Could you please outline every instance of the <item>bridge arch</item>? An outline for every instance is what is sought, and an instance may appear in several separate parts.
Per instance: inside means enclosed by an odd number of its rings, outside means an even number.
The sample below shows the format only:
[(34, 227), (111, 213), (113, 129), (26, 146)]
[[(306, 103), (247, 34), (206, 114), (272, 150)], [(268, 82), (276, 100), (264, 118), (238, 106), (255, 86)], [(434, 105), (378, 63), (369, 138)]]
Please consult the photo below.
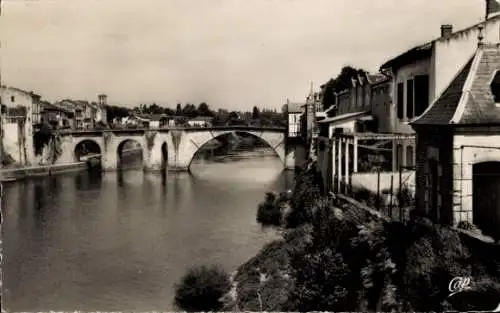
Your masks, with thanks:
[(276, 154), (285, 168), (285, 160), (286, 156), (285, 149), (285, 141), (286, 137), (284, 132), (276, 131), (265, 131), (241, 130), (237, 129), (235, 130), (213, 131), (187, 133), (189, 134), (187, 140), (183, 140), (188, 147), (183, 147), (187, 153), (185, 157), (187, 158), (186, 163), (186, 168), (188, 171), (195, 156), (200, 149), (212, 140), (231, 133), (245, 133), (257, 138), (268, 145)]
[(140, 138), (124, 138), (120, 140), (117, 146), (116, 152), (117, 156), (117, 168), (123, 168), (129, 165), (137, 163), (140, 164), (140, 167), (143, 167), (144, 159), (145, 157), (143, 144), (145, 144), (138, 139)]
[(104, 153), (104, 149), (99, 142), (91, 138), (84, 138), (79, 140), (74, 144), (73, 152), (74, 158), (74, 160), (77, 162), (81, 161), (83, 156), (84, 157), (88, 155), (100, 155), (98, 156), (102, 158), (102, 154)]

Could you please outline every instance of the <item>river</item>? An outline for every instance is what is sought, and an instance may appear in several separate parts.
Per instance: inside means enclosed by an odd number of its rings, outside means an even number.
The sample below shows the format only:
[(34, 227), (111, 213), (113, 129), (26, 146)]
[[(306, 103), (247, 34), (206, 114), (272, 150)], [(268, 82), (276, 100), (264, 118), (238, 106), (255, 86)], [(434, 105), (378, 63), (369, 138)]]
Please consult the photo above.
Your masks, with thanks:
[(279, 158), (266, 156), (244, 158), (229, 162), (198, 161), (191, 166), (192, 173), (147, 174), (137, 170), (100, 174), (79, 173), (48, 177), (4, 184), (3, 215), (3, 306), (8, 311), (164, 311), (176, 310), (173, 304), (174, 286), (186, 270), (193, 265), (219, 263), (229, 272), (256, 254), (264, 244), (276, 238), (277, 234), (271, 230), (263, 231), (256, 221), (256, 208), (268, 190), (281, 191), (292, 186), (292, 172), (282, 172)]

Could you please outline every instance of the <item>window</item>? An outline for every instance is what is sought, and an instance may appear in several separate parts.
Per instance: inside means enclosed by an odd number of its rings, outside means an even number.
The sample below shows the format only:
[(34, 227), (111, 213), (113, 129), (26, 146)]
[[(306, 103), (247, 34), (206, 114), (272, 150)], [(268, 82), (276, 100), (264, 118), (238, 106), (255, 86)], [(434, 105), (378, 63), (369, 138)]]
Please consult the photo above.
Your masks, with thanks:
[(494, 76), (490, 86), (494, 99), (495, 103), (498, 105), (496, 106), (500, 105), (500, 73), (497, 71)]
[(398, 83), (397, 88), (397, 115), (398, 119), (403, 119), (404, 115), (404, 83)]
[(400, 170), (399, 169), (402, 165), (403, 152), (403, 148), (401, 144), (398, 144), (396, 147), (396, 170)]
[(406, 103), (406, 117), (410, 119), (414, 117), (414, 81), (412, 80), (407, 80), (407, 84)]
[(423, 113), (427, 108), (429, 104), (429, 75), (417, 75), (414, 82), (415, 100), (415, 111), (414, 109), (415, 116), (419, 116), (423, 114)]
[(15, 101), (15, 97), (13, 96), (11, 96), (11, 102), (14, 102)]
[(406, 149), (406, 164), (408, 167), (412, 167), (414, 166), (413, 162), (414, 156), (414, 151), (412, 146), (408, 146)]

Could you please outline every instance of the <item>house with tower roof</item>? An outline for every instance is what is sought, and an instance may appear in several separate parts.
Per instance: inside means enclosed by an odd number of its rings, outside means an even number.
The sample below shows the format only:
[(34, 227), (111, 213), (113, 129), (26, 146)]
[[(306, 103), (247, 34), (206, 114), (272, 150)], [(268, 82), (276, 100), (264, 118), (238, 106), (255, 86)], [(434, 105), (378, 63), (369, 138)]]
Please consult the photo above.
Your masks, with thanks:
[(474, 223), (484, 234), (500, 239), (500, 43), (489, 43), (484, 41), (484, 25), (478, 25), (478, 38), (475, 51), (440, 94), (424, 112), (410, 123), (416, 133), (416, 151), (417, 155), (416, 176), (416, 189), (417, 209), (426, 214), (436, 222), (455, 225), (464, 222)]

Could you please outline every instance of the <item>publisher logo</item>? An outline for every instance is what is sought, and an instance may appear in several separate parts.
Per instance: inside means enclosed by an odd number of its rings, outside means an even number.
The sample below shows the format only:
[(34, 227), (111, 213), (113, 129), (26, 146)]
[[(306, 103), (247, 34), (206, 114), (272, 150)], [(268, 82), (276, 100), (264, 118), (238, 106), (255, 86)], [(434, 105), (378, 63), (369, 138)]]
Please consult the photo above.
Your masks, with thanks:
[(448, 297), (450, 297), (458, 293), (464, 291), (469, 290), (471, 289), (470, 285), (471, 281), (471, 277), (455, 277), (450, 281), (449, 286), (449, 291), (450, 293)]

